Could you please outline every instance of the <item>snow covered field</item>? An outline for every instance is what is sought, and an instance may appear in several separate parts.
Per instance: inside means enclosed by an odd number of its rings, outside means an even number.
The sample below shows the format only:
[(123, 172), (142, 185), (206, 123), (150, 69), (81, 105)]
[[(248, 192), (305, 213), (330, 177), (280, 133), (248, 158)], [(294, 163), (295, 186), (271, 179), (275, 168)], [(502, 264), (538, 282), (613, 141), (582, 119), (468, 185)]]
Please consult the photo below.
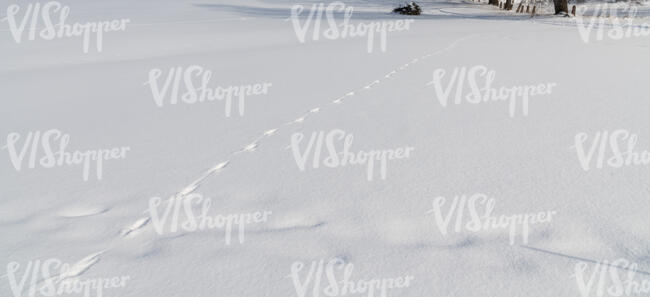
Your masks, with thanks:
[[(609, 29), (636, 28), (642, 33), (650, 8), (640, 4), (635, 19), (607, 17), (601, 39), (594, 27), (586, 41), (578, 18), (507, 13), (485, 3), (421, 1), (422, 16), (402, 16), (388, 13), (401, 2), (354, 0), (334, 4), (333, 21), (348, 33), (330, 31), (326, 10), (317, 30), (318, 1), (272, 0), (142, 0), (38, 2), (41, 13), (48, 2), (54, 24), (65, 10), (70, 34), (83, 31), (87, 22), (106, 29), (100, 38), (89, 26), (86, 46), (82, 35), (56, 38), (41, 17), (30, 17), (37, 2), (0, 0), (0, 137), (0, 255), (6, 268), (0, 274), (0, 296), (196, 297), (225, 296), (644, 296), (650, 292), (650, 231), (648, 227), (650, 162), (649, 35), (608, 35)], [(386, 35), (378, 31), (370, 41), (366, 28), (386, 28)]]

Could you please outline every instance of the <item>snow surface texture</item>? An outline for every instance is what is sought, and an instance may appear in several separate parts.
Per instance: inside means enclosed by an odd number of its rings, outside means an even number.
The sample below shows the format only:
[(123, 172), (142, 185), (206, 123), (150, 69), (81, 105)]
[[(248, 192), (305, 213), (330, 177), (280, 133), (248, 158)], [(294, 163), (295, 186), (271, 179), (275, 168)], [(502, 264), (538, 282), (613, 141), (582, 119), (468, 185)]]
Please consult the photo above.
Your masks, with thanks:
[[(584, 296), (575, 272), (580, 262), (590, 265), (583, 276), (588, 279), (598, 262), (624, 259), (637, 264), (635, 280), (641, 282), (650, 270), (649, 167), (645, 165), (583, 169), (574, 145), (577, 134), (588, 133), (587, 150), (598, 131), (626, 130), (639, 136), (636, 150), (650, 149), (649, 36), (583, 42), (574, 18), (536, 16), (501, 11), (484, 3), (422, 1), (423, 15), (406, 17), (414, 20), (407, 31), (388, 32), (386, 50), (366, 51), (366, 38), (308, 40), (300, 44), (290, 18), (293, 5), (304, 4), (303, 20), (314, 1), (187, 1), (183, 0), (97, 1), (66, 0), (61, 3), (70, 7), (69, 23), (129, 19), (125, 31), (105, 32), (102, 51), (83, 53), (81, 38), (43, 39), (15, 41), (7, 20), (0, 21), (0, 134), (3, 138), (0, 162), (0, 256), (8, 268), (0, 273), (0, 296), (28, 296), (31, 279), (27, 264), (55, 258), (70, 264), (68, 269), (52, 275), (57, 281), (128, 278), (122, 285), (102, 290), (105, 297), (301, 296), (300, 287), (305, 284), (304, 296), (326, 296), (327, 277), (307, 283), (312, 262), (336, 260), (355, 265), (350, 280), (386, 279), (412, 275), (408, 286), (387, 290), (387, 296)], [(211, 71), (210, 87), (272, 83), (267, 94), (247, 97), (242, 116), (235, 100), (231, 116), (224, 116), (224, 101), (157, 105), (148, 82), (151, 69), (162, 69), (161, 82), (171, 68), (195, 65)], [(551, 93), (531, 97), (525, 117), (518, 104), (511, 118), (506, 101), (455, 104), (453, 94), (444, 108), (431, 82), (435, 69), (445, 69), (444, 88), (455, 67), (469, 69), (480, 64), (496, 72), (495, 87), (556, 83)], [(299, 153), (303, 154), (312, 133), (338, 130), (354, 135), (353, 152), (413, 147), (410, 157), (389, 161), (384, 180), (377, 164), (371, 182), (363, 165), (314, 168), (310, 154), (303, 172), (291, 146), (294, 135), (304, 134)], [(531, 225), (526, 243), (519, 229), (513, 245), (507, 229), (453, 232), (456, 218), (453, 214), (445, 235), (431, 208), (436, 197), (447, 197), (441, 211), (446, 216), (454, 197), (477, 193), (495, 200), (494, 216), (554, 211), (552, 221)], [(20, 151), (29, 132), (54, 130), (70, 135), (68, 151), (129, 147), (120, 158), (104, 161), (100, 180), (93, 162), (85, 182), (81, 165), (29, 168), (29, 149), (19, 171), (12, 162), (8, 141), (13, 132), (21, 136), (15, 147)], [(153, 197), (160, 197), (159, 217), (167, 204), (198, 196), (211, 199), (210, 215), (268, 212), (265, 221), (246, 225), (243, 239), (236, 226), (229, 241), (223, 228), (158, 233), (160, 220), (147, 211)], [(344, 3), (355, 8), (351, 23), (393, 21), (406, 18), (388, 12), (402, 2), (353, 0)], [(372, 296), (367, 292), (336, 292), (329, 296)], [(638, 24), (646, 20), (647, 6), (639, 5)], [(34, 2), (0, 1), (2, 8)], [(13, 290), (24, 275), (28, 276), (23, 290)], [(100, 296), (94, 291), (60, 296)], [(338, 282), (344, 279), (341, 267), (334, 268)], [(36, 283), (43, 283), (48, 277), (37, 274)], [(292, 275), (301, 262), (305, 268)]]

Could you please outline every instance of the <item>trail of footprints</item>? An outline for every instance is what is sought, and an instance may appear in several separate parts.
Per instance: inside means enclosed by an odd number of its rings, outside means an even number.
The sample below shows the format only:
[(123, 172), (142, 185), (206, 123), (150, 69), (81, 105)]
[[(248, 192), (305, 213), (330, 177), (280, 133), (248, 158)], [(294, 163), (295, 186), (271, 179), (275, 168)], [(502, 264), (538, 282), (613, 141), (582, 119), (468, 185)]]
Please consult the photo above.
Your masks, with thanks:
[[(321, 111), (322, 107), (316, 107), (296, 119), (281, 124), (279, 128), (268, 129), (256, 138), (250, 143), (244, 146), (239, 150), (234, 152), (229, 155), (229, 160), (224, 161), (203, 172), (200, 176), (166, 201), (186, 196), (199, 188), (202, 183), (212, 175), (222, 172), (231, 161), (232, 158), (242, 153), (249, 153), (254, 151), (258, 148), (261, 141), (275, 135), (278, 130), (282, 127), (294, 125), (303, 123), (308, 117)], [(338, 105), (354, 96), (361, 91), (370, 89), (395, 75), (400, 71), (404, 71), (411, 65), (428, 58), (449, 51), (459, 43), (465, 40), (473, 37), (473, 34), (454, 41), (447, 47), (414, 59), (396, 69), (389, 72), (379, 79), (373, 81), (367, 85), (355, 91), (351, 91), (340, 97), (335, 99), (325, 106)], [(64, 276), (56, 276), (59, 277), (75, 277), (82, 274), (99, 261), (101, 255), (109, 250), (109, 249), (89, 255), (73, 265), (71, 271)], [(140, 217), (131, 224), (120, 231), (120, 237), (125, 238), (135, 236), (136, 231), (148, 225), (150, 221), (150, 217)], [(286, 229), (291, 226), (285, 226)]]
[[(168, 199), (168, 201), (177, 197), (182, 197), (191, 193), (199, 187), (204, 180), (214, 174), (222, 171), (231, 161), (227, 160), (218, 164), (212, 168), (202, 173), (200, 177), (173, 196)], [(435, 55), (443, 53), (451, 49), (461, 42), (472, 37), (472, 34), (454, 41), (448, 46), (440, 50), (424, 55), (420, 58), (416, 58), (401, 66), (399, 69), (393, 70), (382, 77), (387, 80), (399, 71), (405, 70), (411, 65)], [(240, 150), (230, 154), (231, 158), (241, 153), (254, 151), (258, 146), (262, 139), (275, 135), (280, 128), (274, 128), (266, 131), (259, 136), (252, 142), (244, 147)], [(373, 86), (381, 83), (383, 79), (378, 79), (356, 91), (351, 91), (340, 97), (332, 101), (329, 105), (335, 105), (343, 103), (344, 100), (355, 95), (358, 91), (371, 89)], [(123, 237), (132, 232), (145, 226), (149, 221), (149, 217), (143, 217), (134, 222), (131, 226), (122, 231)], [(308, 116), (320, 112), (321, 107), (317, 107), (312, 109), (305, 114), (292, 121), (286, 122), (280, 126), (287, 126), (303, 123)]]

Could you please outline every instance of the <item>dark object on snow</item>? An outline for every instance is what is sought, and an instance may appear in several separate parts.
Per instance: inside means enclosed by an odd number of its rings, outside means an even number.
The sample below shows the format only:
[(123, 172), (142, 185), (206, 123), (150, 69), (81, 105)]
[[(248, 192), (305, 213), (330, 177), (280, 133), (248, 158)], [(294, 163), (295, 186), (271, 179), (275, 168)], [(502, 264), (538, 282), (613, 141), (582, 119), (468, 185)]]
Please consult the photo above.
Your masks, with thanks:
[(407, 4), (404, 6), (395, 8), (392, 13), (397, 13), (405, 15), (420, 15), (421, 13), (421, 7), (414, 2), (409, 3), (411, 4)]
[(554, 4), (554, 8), (555, 12), (556, 15), (561, 14), (565, 14), (565, 15), (569, 13), (568, 8), (568, 0), (553, 0)]
[(506, 2), (504, 6), (504, 9), (509, 11), (512, 10), (513, 5), (513, 1), (511, 0), (506, 0)]
[(573, 5), (572, 8), (571, 13), (574, 17), (576, 14), (576, 5)]

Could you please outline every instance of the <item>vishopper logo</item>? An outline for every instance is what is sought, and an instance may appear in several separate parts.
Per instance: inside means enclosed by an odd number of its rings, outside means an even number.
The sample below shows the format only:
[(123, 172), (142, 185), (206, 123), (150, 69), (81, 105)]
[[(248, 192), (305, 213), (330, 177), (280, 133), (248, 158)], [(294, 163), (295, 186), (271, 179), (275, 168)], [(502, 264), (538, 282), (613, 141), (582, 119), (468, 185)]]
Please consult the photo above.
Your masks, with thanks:
[[(291, 15), (290, 19), (297, 37), (300, 43), (304, 43), (309, 39), (307, 36), (311, 27), (312, 41), (318, 41), (321, 37), (331, 40), (363, 37), (367, 37), (367, 52), (372, 53), (375, 46), (375, 36), (378, 35), (379, 39), (379, 45), (382, 52), (386, 52), (388, 32), (402, 31), (409, 30), (411, 24), (414, 20), (409, 19), (350, 24), (350, 20), (352, 16), (354, 9), (341, 2), (336, 1), (328, 4), (322, 3), (312, 5), (306, 20), (301, 24), (300, 18), (305, 9), (304, 5), (296, 4), (291, 9)], [(328, 28), (321, 32), (321, 24), (323, 21), (323, 15), (325, 15)], [(343, 18), (342, 22), (337, 21), (335, 13), (342, 14)]]
[(575, 135), (574, 144), (571, 148), (576, 150), (578, 160), (583, 170), (587, 171), (593, 168), (600, 169), (606, 166), (614, 168), (619, 168), (624, 166), (641, 165), (650, 165), (650, 151), (645, 150), (639, 151), (635, 150), (638, 140), (638, 135), (630, 132), (624, 129), (619, 129), (610, 132), (606, 130), (596, 132), (591, 139), (588, 133), (582, 132)]
[[(66, 22), (70, 12), (69, 6), (64, 5), (57, 1), (50, 1), (43, 4), (39, 3), (31, 3), (22, 8), (17, 4), (13, 4), (8, 6), (6, 11), (7, 17), (2, 19), (7, 21), (13, 38), (16, 43), (22, 43), (26, 29), (28, 29), (27, 37), (31, 42), (37, 38), (48, 40), (77, 37), (81, 37), (83, 41), (83, 52), (88, 54), (90, 47), (92, 37), (94, 39), (97, 52), (101, 52), (103, 48), (103, 41), (104, 33), (109, 32), (126, 31), (126, 25), (131, 20), (125, 19), (82, 23), (76, 22), (71, 24)], [(22, 17), (18, 16), (22, 9)], [(41, 22), (43, 27), (38, 27)]]
[[(388, 291), (391, 290), (410, 287), (414, 277), (408, 275), (389, 278), (373, 278), (369, 279), (365, 278), (354, 281), (352, 276), (354, 268), (353, 263), (347, 263), (341, 259), (336, 258), (325, 262), (325, 260), (312, 261), (309, 265), (309, 269), (306, 271), (307, 264), (303, 262), (294, 262), (291, 267), (291, 278), (298, 297), (306, 297), (308, 296), (317, 297), (322, 295), (331, 297), (340, 296), (349, 296), (351, 295), (373, 297), (377, 296), (384, 297), (388, 297)], [(320, 286), (323, 282), (327, 282), (325, 287)], [(301, 277), (304, 272), (305, 275)]]
[(53, 259), (29, 261), (25, 267), (20, 278), (19, 273), (21, 266), (19, 262), (12, 262), (7, 265), (7, 276), (12, 293), (14, 297), (30, 297), (43, 296), (47, 297), (60, 296), (80, 296), (89, 297), (93, 296), (102, 297), (105, 289), (126, 287), (126, 283), (130, 276), (124, 276), (108, 278), (81, 278), (79, 269), (73, 265), (67, 264), (56, 258), (51, 258)]
[(646, 23), (637, 26), (633, 23), (636, 18), (638, 10), (636, 6), (627, 4), (620, 12), (623, 19), (622, 22), (618, 16), (619, 12), (619, 6), (611, 6), (606, 3), (602, 5), (599, 4), (595, 7), (592, 15), (588, 19), (587, 23), (584, 16), (587, 12), (589, 8), (585, 6), (580, 7), (578, 13), (576, 20), (578, 27), (580, 36), (584, 43), (588, 43), (595, 33), (595, 41), (601, 41), (607, 38), (611, 40), (620, 40), (626, 38), (650, 36), (650, 26)]
[[(468, 198), (467, 195), (455, 196), (449, 208), (446, 212), (442, 210), (448, 200), (444, 197), (437, 197), (433, 199), (433, 208), (426, 213), (433, 213), (435, 218), (436, 223), (442, 235), (447, 236), (450, 230), (449, 226), (455, 212), (456, 215), (453, 232), (457, 233), (466, 232), (477, 232), (495, 229), (508, 229), (510, 245), (514, 245), (518, 229), (520, 230), (523, 244), (527, 244), (530, 230), (530, 224), (546, 223), (550, 222), (556, 211), (546, 211), (534, 213), (527, 213), (521, 214), (493, 216), (492, 213), (495, 206), (495, 199), (486, 197), (487, 195), (479, 193), (475, 193)], [(463, 221), (464, 216), (467, 212), (469, 216), (469, 220)]]
[(14, 132), (7, 135), (7, 144), (1, 148), (8, 151), (10, 161), (17, 171), (22, 171), (25, 159), (27, 157), (27, 169), (33, 169), (39, 166), (43, 168), (48, 168), (77, 165), (83, 166), (82, 170), (83, 180), (88, 182), (91, 168), (94, 165), (97, 180), (102, 179), (103, 175), (104, 162), (108, 160), (117, 160), (126, 158), (126, 152), (130, 150), (130, 147), (117, 147), (109, 149), (81, 150), (69, 151), (67, 148), (70, 141), (70, 135), (62, 133), (59, 129), (51, 129), (43, 132), (39, 131), (32, 131), (28, 132), (21, 145), (18, 144), (23, 136), (19, 133)]
[(199, 65), (193, 65), (186, 67), (171, 67), (167, 72), (163, 81), (158, 81), (164, 73), (162, 69), (155, 68), (150, 70), (148, 80), (143, 84), (150, 86), (154, 101), (158, 107), (162, 107), (167, 100), (172, 106), (180, 102), (191, 104), (217, 100), (221, 101), (225, 100), (224, 112), (226, 117), (230, 117), (233, 107), (233, 101), (237, 99), (238, 114), (243, 117), (245, 109), (245, 100), (247, 96), (251, 96), (266, 95), (272, 83), (266, 82), (246, 85), (222, 87), (223, 86), (209, 87), (208, 85), (212, 76), (212, 72)]
[(251, 224), (257, 224), (267, 222), (269, 216), (273, 212), (266, 210), (247, 213), (231, 214), (224, 214), (210, 215), (209, 213), (212, 206), (212, 200), (197, 193), (192, 193), (185, 196), (175, 196), (168, 200), (161, 214), (159, 208), (163, 203), (161, 198), (157, 197), (150, 198), (149, 203), (149, 209), (144, 212), (149, 214), (155, 230), (158, 234), (162, 235), (166, 233), (174, 233), (182, 231), (191, 232), (213, 229), (224, 229), (224, 238), (226, 245), (230, 245), (233, 237), (233, 227), (237, 228), (238, 241), (241, 245), (245, 240), (245, 226)]
[[(351, 152), (351, 147), (353, 142), (354, 136), (340, 129), (336, 129), (328, 132), (322, 131), (316, 132), (312, 132), (309, 141), (304, 149), (301, 149), (301, 144), (305, 137), (304, 133), (294, 133), (291, 138), (291, 148), (298, 167), (301, 171), (305, 171), (307, 167), (308, 155), (312, 155), (311, 167), (317, 170), (321, 165), (321, 160), (323, 166), (331, 168), (341, 167), (349, 165), (366, 165), (367, 180), (372, 181), (375, 175), (375, 162), (378, 162), (379, 172), (380, 177), (385, 180), (387, 176), (388, 160), (409, 158), (411, 153), (415, 149), (412, 147), (402, 147), (394, 149), (376, 150)], [(325, 159), (321, 159), (321, 155), (326, 155)]]
[[(475, 104), (490, 102), (507, 101), (509, 110), (510, 117), (516, 117), (518, 105), (521, 110), (522, 116), (527, 116), (529, 111), (529, 101), (531, 96), (546, 95), (551, 94), (553, 87), (557, 86), (557, 83), (549, 83), (509, 87), (503, 87), (497, 88), (493, 86), (496, 76), (496, 72), (482, 65), (470, 67), (455, 67), (446, 87), (443, 87), (443, 80), (447, 74), (446, 69), (437, 69), (433, 71), (433, 79), (426, 85), (433, 85), (438, 100), (442, 107), (447, 107), (453, 90), (455, 89), (453, 103), (458, 105), (465, 101), (468, 103)], [(465, 94), (466, 89), (464, 84), (466, 80), (469, 88), (469, 93)]]
[(590, 265), (584, 262), (576, 263), (573, 276), (575, 276), (578, 288), (582, 297), (622, 296), (639, 295), (641, 294), (646, 295), (650, 292), (650, 280), (639, 280), (635, 279), (638, 271), (638, 264), (632, 262), (626, 259), (621, 258), (610, 262), (606, 260), (597, 262), (590, 266), (594, 266), (589, 274), (588, 270)]

